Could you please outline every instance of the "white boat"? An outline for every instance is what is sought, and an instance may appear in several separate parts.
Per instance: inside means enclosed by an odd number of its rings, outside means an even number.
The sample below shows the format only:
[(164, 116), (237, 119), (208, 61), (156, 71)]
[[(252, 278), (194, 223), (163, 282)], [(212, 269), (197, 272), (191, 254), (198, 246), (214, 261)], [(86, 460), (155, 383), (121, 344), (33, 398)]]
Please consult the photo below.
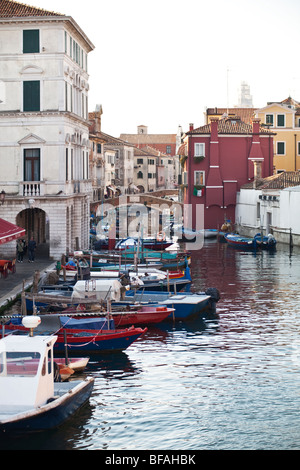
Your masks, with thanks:
[(58, 336), (51, 336), (33, 335), (33, 331), (41, 322), (40, 317), (35, 315), (28, 317), (24, 317), (22, 322), (25, 327), (30, 329), (30, 335), (8, 335), (0, 340), (0, 432), (39, 431), (53, 429), (60, 425), (84, 404), (90, 398), (95, 380), (88, 376), (85, 380), (65, 382), (55, 382), (55, 363), (53, 359), (53, 347)]

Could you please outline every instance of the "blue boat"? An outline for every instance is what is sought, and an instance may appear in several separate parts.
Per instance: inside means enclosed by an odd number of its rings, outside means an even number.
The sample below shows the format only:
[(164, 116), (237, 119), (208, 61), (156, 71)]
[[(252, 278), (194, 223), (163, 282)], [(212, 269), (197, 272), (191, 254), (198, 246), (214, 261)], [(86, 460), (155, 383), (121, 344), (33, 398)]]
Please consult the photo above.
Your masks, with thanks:
[(23, 318), (24, 329), (30, 328), (30, 334), (16, 335), (10, 334), (0, 340), (1, 369), (0, 380), (0, 432), (27, 432), (41, 431), (53, 429), (59, 426), (74, 414), (89, 398), (93, 390), (94, 380), (91, 376), (84, 380), (65, 382), (55, 382), (55, 363), (53, 359), (53, 350), (57, 337), (52, 335), (33, 335), (33, 330), (41, 319), (37, 316)]
[(229, 245), (235, 248), (246, 250), (250, 250), (254, 251), (258, 249), (264, 249), (268, 250), (275, 249), (276, 245), (276, 241), (274, 237), (270, 235), (262, 237), (261, 233), (257, 233), (254, 237), (247, 237), (232, 233), (227, 233), (229, 234), (224, 234), (224, 238)]
[(229, 245), (235, 248), (246, 250), (254, 250), (258, 249), (258, 246), (255, 239), (253, 238), (241, 236), (239, 234), (229, 233), (230, 234), (225, 234), (224, 237), (228, 244)]
[[(37, 331), (41, 335), (55, 334), (56, 340), (54, 347), (55, 354), (65, 354), (67, 344), (68, 354), (76, 356), (88, 353), (89, 354), (100, 353), (108, 351), (121, 351), (126, 349), (147, 331), (147, 328), (137, 328), (133, 327), (121, 329), (115, 329), (113, 319), (110, 323), (107, 328), (101, 323), (98, 330), (97, 325), (91, 325), (90, 329), (87, 328), (89, 320), (85, 319), (85, 327), (82, 329), (82, 322), (73, 318), (69, 318), (71, 329), (66, 321), (62, 324), (61, 319), (61, 315), (53, 314), (46, 315), (41, 315), (42, 321)], [(14, 320), (9, 324), (5, 324), (5, 330), (10, 333), (24, 334), (24, 329), (20, 325), (20, 317), (16, 316)], [(100, 318), (90, 322), (102, 322)]]
[(220, 297), (216, 288), (210, 288), (204, 293), (187, 293), (169, 294), (168, 292), (146, 291), (128, 291), (124, 299), (128, 300), (132, 299), (133, 302), (148, 303), (158, 303), (167, 307), (174, 308), (175, 310), (167, 319), (177, 321), (190, 320), (206, 314), (216, 314), (216, 305)]

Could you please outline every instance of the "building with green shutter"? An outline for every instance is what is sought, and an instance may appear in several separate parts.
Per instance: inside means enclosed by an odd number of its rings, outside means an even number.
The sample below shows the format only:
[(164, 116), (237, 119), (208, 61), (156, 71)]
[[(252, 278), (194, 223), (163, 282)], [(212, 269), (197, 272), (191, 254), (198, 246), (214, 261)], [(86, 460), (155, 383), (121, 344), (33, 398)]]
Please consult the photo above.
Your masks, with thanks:
[[(87, 248), (89, 241), (90, 200), (92, 191), (89, 175), (88, 80), (88, 54), (95, 48), (91, 42), (72, 17), (33, 7), (9, 0), (0, 0), (0, 190), (5, 192), (4, 204), (0, 206), (0, 217), (25, 228), (28, 240), (33, 234), (38, 244), (45, 244), (49, 249), (49, 256), (55, 260), (77, 248)], [(7, 255), (15, 253), (15, 242), (0, 248)]]
[(256, 115), (261, 121), (263, 125), (273, 131), (277, 135), (274, 135), (274, 173), (280, 173), (283, 171), (300, 171), (300, 103), (290, 97), (280, 102), (268, 102), (266, 107), (256, 110)]

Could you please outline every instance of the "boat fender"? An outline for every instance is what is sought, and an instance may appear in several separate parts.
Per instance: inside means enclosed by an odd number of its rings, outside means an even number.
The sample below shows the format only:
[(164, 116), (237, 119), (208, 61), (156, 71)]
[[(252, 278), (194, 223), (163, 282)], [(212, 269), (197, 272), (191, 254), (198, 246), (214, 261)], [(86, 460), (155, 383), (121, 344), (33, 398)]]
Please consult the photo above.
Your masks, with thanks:
[(157, 235), (157, 241), (162, 241), (166, 240), (166, 236), (165, 232), (159, 232)]
[(218, 302), (220, 299), (220, 294), (217, 288), (208, 288), (205, 292), (205, 294), (210, 296), (213, 301)]
[(54, 382), (60, 382), (62, 381), (60, 373), (60, 370), (58, 365), (55, 361), (54, 363)]
[(157, 311), (166, 311), (167, 309), (167, 307), (157, 307)]

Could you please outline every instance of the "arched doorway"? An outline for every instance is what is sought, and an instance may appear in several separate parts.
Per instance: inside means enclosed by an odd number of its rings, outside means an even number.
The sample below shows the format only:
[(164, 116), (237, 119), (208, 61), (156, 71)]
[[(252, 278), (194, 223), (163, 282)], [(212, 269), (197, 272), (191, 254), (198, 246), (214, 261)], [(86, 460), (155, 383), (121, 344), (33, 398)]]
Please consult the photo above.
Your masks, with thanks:
[(26, 242), (28, 242), (33, 235), (36, 242), (40, 252), (42, 251), (44, 255), (49, 255), (49, 220), (46, 213), (42, 209), (36, 208), (30, 208), (22, 211), (17, 215), (16, 222), (19, 227), (25, 228), (26, 232)]

